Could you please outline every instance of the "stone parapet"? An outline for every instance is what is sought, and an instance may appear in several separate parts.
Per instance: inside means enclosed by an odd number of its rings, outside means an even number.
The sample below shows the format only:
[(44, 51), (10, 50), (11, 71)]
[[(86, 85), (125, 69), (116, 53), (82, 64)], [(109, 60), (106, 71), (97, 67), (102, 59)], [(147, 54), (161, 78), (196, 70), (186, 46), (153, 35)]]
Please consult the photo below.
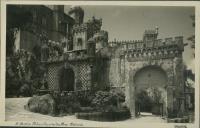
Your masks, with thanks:
[(85, 60), (95, 57), (91, 55), (89, 55), (87, 54), (87, 50), (77, 50), (75, 51), (70, 51), (66, 53), (65, 53), (69, 61), (76, 61), (81, 60)]
[(88, 55), (86, 50), (75, 50), (73, 51), (68, 51), (62, 54), (64, 55), (60, 56), (57, 56), (49, 58), (47, 59), (49, 60), (44, 61), (40, 61), (43, 63), (54, 63), (68, 61), (76, 61), (87, 60), (93, 58), (94, 58), (94, 56)]
[(47, 63), (45, 64), (53, 63), (57, 63), (62, 62), (66, 60), (64, 55), (60, 56), (56, 56), (46, 59), (48, 60), (42, 61), (40, 62), (42, 63)]
[(87, 31), (88, 27), (87, 23), (84, 23), (80, 25), (74, 25), (73, 28), (73, 32), (76, 33), (83, 32)]

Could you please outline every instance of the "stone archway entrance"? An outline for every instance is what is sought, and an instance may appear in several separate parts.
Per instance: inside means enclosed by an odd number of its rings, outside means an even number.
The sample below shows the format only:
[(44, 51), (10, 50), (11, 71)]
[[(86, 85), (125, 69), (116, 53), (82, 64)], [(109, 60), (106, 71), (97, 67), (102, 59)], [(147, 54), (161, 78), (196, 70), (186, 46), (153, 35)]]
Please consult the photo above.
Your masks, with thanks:
[(167, 92), (165, 89), (165, 87), (167, 83), (167, 76), (165, 72), (160, 67), (154, 66), (148, 66), (141, 69), (137, 72), (136, 73), (134, 77), (135, 97), (136, 97), (135, 102), (135, 108), (136, 116), (141, 114), (141, 112), (146, 112), (158, 115), (164, 115), (166, 112), (166, 108), (167, 96)]
[(74, 84), (75, 78), (74, 71), (69, 67), (65, 68), (62, 68), (61, 71), (59, 84), (61, 92), (62, 91), (74, 91)]

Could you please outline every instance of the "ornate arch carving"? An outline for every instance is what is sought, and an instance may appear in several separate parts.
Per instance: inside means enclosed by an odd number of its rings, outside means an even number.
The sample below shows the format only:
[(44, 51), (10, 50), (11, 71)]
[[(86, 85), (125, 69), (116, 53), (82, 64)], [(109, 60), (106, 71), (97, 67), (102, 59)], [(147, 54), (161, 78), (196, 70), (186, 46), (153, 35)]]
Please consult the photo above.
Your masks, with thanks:
[[(167, 79), (166, 87), (170, 85), (173, 85), (174, 77), (174, 72), (173, 67), (164, 68), (164, 67), (161, 62), (159, 63), (155, 61), (151, 61), (153, 62), (148, 62), (144, 63), (136, 68), (132, 68), (134, 69), (130, 70), (129, 75), (129, 83), (132, 82), (130, 83), (134, 82), (134, 78), (137, 72), (138, 72), (142, 69), (149, 66), (157, 67), (164, 71), (165, 75), (166, 73)], [(130, 85), (132, 85), (131, 83)]]

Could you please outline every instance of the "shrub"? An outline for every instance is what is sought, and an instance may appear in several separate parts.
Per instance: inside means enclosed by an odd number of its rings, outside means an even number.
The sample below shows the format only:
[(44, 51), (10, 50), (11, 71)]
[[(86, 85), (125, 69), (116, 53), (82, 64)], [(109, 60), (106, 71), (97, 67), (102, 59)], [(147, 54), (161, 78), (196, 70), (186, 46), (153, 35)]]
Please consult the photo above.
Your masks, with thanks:
[[(18, 95), (25, 96), (31, 96), (36, 93), (39, 88), (40, 90), (39, 82), (43, 79), (45, 71), (46, 71), (45, 65), (42, 65), (39, 60), (39, 59), (35, 57), (35, 55), (29, 52), (22, 49), (17, 52), (9, 57), (6, 58), (6, 97), (14, 97)], [(26, 85), (27, 83), (28, 85), (28, 86)], [(27, 82), (28, 80), (28, 84)], [(20, 91), (20, 95), (19, 93)]]
[(19, 90), (18, 93), (19, 96), (29, 97), (32, 96), (32, 89), (30, 83), (26, 83), (22, 84), (22, 85)]
[(108, 111), (106, 112), (112, 111), (116, 111), (117, 109), (121, 109), (120, 108), (119, 104), (124, 101), (125, 101), (125, 97), (123, 93), (119, 91), (113, 90), (109, 92), (107, 91), (100, 91), (96, 92), (95, 96), (92, 101), (92, 105), (95, 109), (96, 107), (96, 110), (101, 111)]
[(60, 95), (56, 97), (55, 97), (57, 104), (58, 114), (62, 115), (71, 114), (77, 112), (78, 112), (82, 109), (79, 107), (81, 107), (77, 97), (75, 94), (76, 93), (68, 93), (65, 95)]
[(113, 121), (124, 120), (130, 118), (130, 111), (125, 106), (121, 105), (120, 104), (125, 101), (125, 97), (124, 93), (120, 90), (118, 90), (114, 89), (116, 90), (106, 91), (97, 91), (92, 100), (91, 104), (94, 109), (94, 111), (83, 111), (80, 113), (76, 113), (76, 117), (79, 119), (93, 120), (98, 121)]
[(80, 92), (79, 92), (76, 94), (79, 102), (80, 102), (81, 106), (85, 107), (90, 106), (91, 106), (92, 101), (94, 97), (94, 93), (90, 91), (82, 91)]
[(110, 93), (117, 99), (114, 99), (118, 102), (116, 103), (121, 103), (125, 101), (125, 96), (123, 91), (116, 89), (111, 90)]

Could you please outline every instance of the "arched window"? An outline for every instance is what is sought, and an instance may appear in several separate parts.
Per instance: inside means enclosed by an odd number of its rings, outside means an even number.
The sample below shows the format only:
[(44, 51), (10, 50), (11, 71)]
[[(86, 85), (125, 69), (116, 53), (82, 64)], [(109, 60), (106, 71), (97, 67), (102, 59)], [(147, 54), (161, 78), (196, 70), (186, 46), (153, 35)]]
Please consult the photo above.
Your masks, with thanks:
[(77, 46), (80, 51), (82, 48), (83, 42), (82, 38), (78, 38), (77, 42)]

